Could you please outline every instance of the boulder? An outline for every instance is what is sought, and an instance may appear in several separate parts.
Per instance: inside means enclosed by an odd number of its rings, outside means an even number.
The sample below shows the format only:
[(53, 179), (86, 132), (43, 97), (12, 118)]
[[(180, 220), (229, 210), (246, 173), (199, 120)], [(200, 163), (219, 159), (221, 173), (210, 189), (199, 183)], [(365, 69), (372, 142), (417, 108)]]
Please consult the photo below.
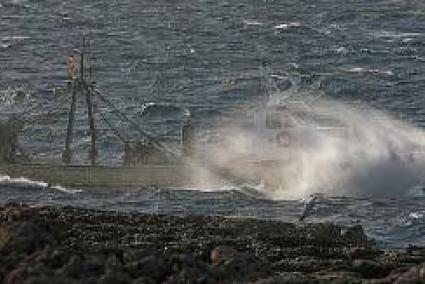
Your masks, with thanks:
[(352, 270), (358, 273), (364, 278), (368, 279), (385, 277), (389, 272), (387, 268), (380, 263), (376, 261), (367, 259), (357, 259), (352, 262)]

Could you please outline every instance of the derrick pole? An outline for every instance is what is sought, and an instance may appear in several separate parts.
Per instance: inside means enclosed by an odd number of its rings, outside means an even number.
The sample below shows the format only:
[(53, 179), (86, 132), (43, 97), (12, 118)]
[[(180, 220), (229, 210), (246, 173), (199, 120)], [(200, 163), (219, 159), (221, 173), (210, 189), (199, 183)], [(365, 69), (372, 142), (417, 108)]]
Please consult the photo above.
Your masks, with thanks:
[(89, 153), (89, 158), (92, 165), (96, 164), (97, 151), (96, 146), (96, 131), (94, 117), (92, 99), (92, 93), (87, 83), (84, 78), (84, 52), (85, 42), (83, 39), (83, 49), (81, 53), (80, 64), (80, 73), (81, 89), (80, 87), (81, 93), (85, 95), (86, 100), (88, 117), (90, 130), (91, 140), (91, 147)]
[(88, 109), (88, 116), (90, 129), (91, 141), (91, 147), (89, 155), (90, 157), (91, 164), (94, 165), (96, 164), (97, 149), (96, 148), (96, 130), (95, 126), (93, 110), (92, 99), (92, 93), (86, 85), (85, 91), (85, 95)]
[(72, 138), (74, 125), (76, 108), (77, 86), (77, 81), (76, 79), (72, 79), (70, 83), (71, 87), (70, 90), (72, 98), (69, 113), (67, 129), (67, 133), (65, 143), (65, 149), (63, 153), (62, 154), (62, 159), (63, 163), (68, 164), (70, 164), (72, 160), (72, 153), (70, 147), (72, 143)]

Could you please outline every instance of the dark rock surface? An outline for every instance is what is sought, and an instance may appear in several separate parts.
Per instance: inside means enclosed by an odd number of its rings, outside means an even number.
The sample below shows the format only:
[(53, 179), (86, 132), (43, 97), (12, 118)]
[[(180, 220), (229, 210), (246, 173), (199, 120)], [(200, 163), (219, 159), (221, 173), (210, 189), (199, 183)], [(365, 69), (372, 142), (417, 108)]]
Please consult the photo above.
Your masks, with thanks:
[(9, 204), (0, 207), (0, 282), (7, 283), (199, 283), (425, 283), (425, 249), (414, 247), (398, 251), (381, 251), (365, 236), (362, 227), (344, 228), (329, 224), (296, 224), (246, 219), (234, 219), (219, 217), (201, 217), (197, 216), (179, 217), (110, 212), (64, 207), (35, 207), (24, 205)]

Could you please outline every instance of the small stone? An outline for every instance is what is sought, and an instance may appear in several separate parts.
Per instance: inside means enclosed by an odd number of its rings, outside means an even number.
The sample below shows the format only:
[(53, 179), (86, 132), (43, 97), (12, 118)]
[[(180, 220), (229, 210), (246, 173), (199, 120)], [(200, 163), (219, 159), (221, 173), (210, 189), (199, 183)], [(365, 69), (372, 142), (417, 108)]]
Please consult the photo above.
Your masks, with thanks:
[(229, 246), (218, 246), (211, 251), (210, 259), (212, 264), (216, 264), (227, 259), (234, 258), (234, 257), (239, 255), (239, 252), (233, 248)]

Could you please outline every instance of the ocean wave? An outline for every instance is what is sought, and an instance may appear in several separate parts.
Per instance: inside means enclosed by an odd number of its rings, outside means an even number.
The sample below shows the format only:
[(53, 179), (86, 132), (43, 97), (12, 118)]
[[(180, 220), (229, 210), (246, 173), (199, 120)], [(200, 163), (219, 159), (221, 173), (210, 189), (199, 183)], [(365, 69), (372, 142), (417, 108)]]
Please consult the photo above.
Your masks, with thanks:
[(394, 31), (388, 31), (384, 30), (382, 31), (374, 31), (370, 32), (370, 36), (374, 38), (383, 40), (387, 42), (397, 42), (408, 43), (413, 41), (418, 38), (419, 38), (424, 35), (421, 33), (398, 32)]
[(390, 76), (394, 75), (393, 71), (389, 70), (385, 70), (370, 68), (357, 67), (353, 67), (351, 68), (343, 68), (340, 70), (345, 72), (352, 73), (368, 74), (375, 75), (383, 75)]
[(3, 106), (10, 106), (18, 103), (22, 103), (24, 101), (29, 99), (30, 97), (30, 93), (25, 90), (24, 88), (20, 87), (12, 87), (10, 86), (6, 89), (0, 90), (0, 107)]
[(9, 177), (11, 176), (4, 175), (6, 176), (0, 176), (0, 186), (11, 187), (15, 187), (29, 189), (49, 189), (56, 190), (61, 192), (73, 194), (74, 193), (82, 192), (82, 190), (80, 189), (68, 189), (59, 185), (52, 185), (46, 182), (32, 180), (24, 177), (14, 178)]

